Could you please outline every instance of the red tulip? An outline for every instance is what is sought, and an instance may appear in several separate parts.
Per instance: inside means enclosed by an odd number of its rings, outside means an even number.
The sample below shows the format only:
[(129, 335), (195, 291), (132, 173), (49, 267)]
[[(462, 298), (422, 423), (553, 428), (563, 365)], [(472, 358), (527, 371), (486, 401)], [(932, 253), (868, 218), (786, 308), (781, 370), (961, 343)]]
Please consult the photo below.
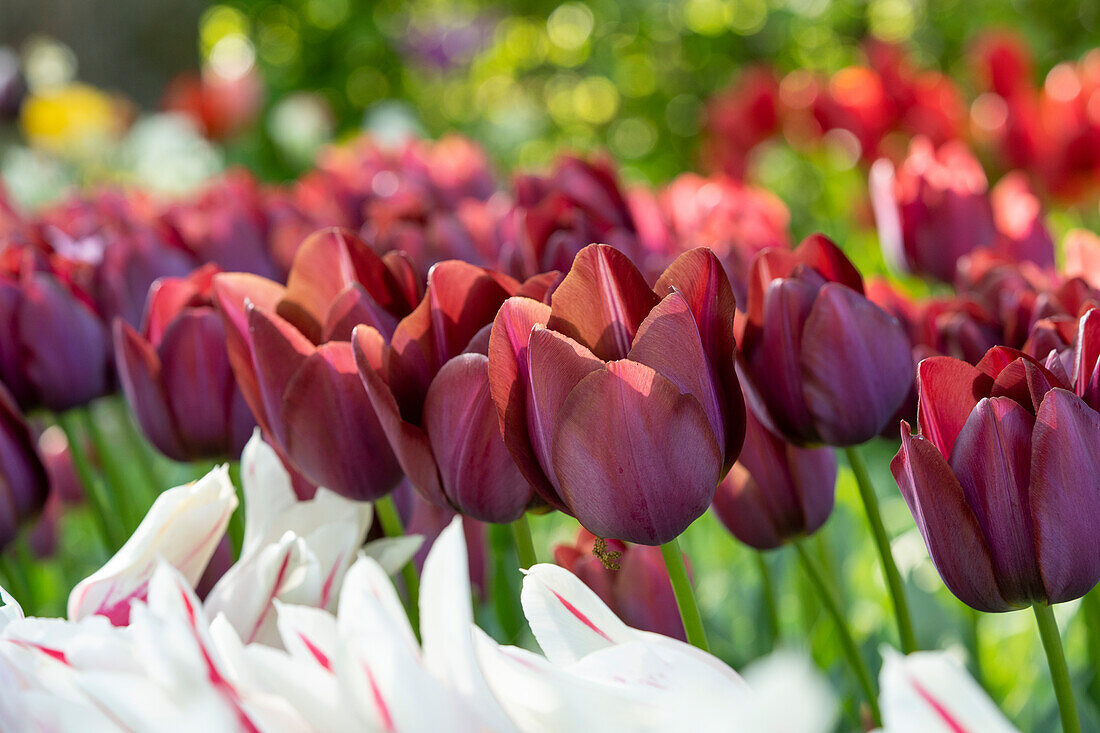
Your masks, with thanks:
[(721, 476), (736, 459), (744, 434), (743, 401), (734, 371), (733, 294), (721, 265), (710, 250), (696, 249), (679, 256), (651, 289), (623, 253), (605, 245), (591, 245), (580, 252), (568, 274), (552, 294), (550, 306), (526, 298), (507, 299), (495, 319), (489, 343), (489, 379), (505, 442), (520, 469), (547, 504), (572, 514), (593, 534), (651, 545), (669, 542), (707, 509)]
[(968, 605), (982, 611), (1008, 611), (1038, 602), (1057, 603), (1080, 597), (1100, 581), (1100, 547), (1095, 538), (1095, 525), (1100, 513), (1100, 414), (1074, 393), (1071, 384), (1027, 355), (1004, 347), (995, 347), (976, 367), (943, 356), (924, 360), (918, 369), (920, 434), (911, 437), (908, 423), (901, 424), (902, 446), (891, 465), (894, 476), (926, 542), (933, 561), (949, 589)]
[(737, 539), (758, 550), (774, 549), (793, 539), (810, 535), (822, 526), (832, 512), (837, 468), (834, 452), (827, 448), (800, 448), (789, 443), (764, 426), (749, 408), (746, 412), (746, 439), (739, 459), (719, 486), (712, 505), (717, 517)]
[(807, 239), (795, 251), (767, 250), (756, 257), (750, 274), (748, 311), (742, 344), (742, 362), (746, 392), (761, 419), (795, 445), (855, 446), (877, 435), (903, 402), (912, 384), (913, 367), (909, 340), (898, 321), (863, 296), (862, 279), (854, 267), (833, 243), (819, 234)]
[(142, 430), (153, 445), (170, 458), (179, 461), (238, 457), (256, 424), (235, 381), (226, 350), (225, 327), (212, 302), (212, 279), (219, 270), (210, 264), (185, 278), (162, 278), (151, 289), (141, 334), (120, 319), (114, 323), (115, 355), (123, 390)]
[(615, 540), (606, 541), (607, 551), (621, 553), (613, 562), (616, 567), (609, 567), (593, 554), (596, 537), (582, 527), (573, 544), (559, 544), (554, 549), (554, 562), (577, 576), (602, 599), (615, 614), (631, 627), (686, 641), (685, 633), (671, 583), (660, 552), (657, 548), (641, 545), (631, 545)]
[(424, 298), (416, 309), (396, 325), (391, 338), (371, 325), (356, 326), (353, 337), (355, 356), (362, 382), (400, 464), (416, 488), (430, 501), (481, 521), (505, 523), (519, 518), (533, 499), (531, 488), (517, 469), (500, 435), (495, 408), (489, 393), (488, 329), (503, 301), (521, 290), (519, 283), (506, 276), (460, 261), (443, 261), (432, 268)]

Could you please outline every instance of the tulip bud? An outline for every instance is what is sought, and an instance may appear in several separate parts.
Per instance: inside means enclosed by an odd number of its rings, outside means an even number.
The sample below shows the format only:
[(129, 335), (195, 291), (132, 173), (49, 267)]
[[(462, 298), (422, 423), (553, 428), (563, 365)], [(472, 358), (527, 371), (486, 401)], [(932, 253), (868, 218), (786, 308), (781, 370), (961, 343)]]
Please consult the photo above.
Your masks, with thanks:
[(48, 478), (37, 450), (34, 436), (9, 391), (0, 382), (0, 552), (15, 539), (21, 525), (43, 509), (49, 490)]
[(712, 505), (716, 515), (737, 539), (758, 550), (776, 549), (787, 541), (812, 534), (828, 519), (833, 507), (837, 466), (834, 452), (827, 448), (800, 448), (790, 444), (764, 426), (749, 408), (746, 412), (746, 439), (739, 459), (719, 486)]
[(593, 554), (596, 537), (582, 528), (573, 544), (560, 544), (554, 548), (554, 562), (577, 576), (603, 600), (613, 612), (631, 627), (686, 641), (683, 626), (670, 580), (659, 549), (642, 545), (628, 545), (617, 540), (611, 540), (606, 543), (607, 549), (616, 558), (606, 562)]
[(860, 274), (835, 245), (820, 234), (806, 240), (794, 252), (767, 250), (755, 259), (750, 278), (748, 311), (742, 344), (742, 368), (747, 396), (757, 409), (757, 417), (796, 445), (826, 444), (836, 446), (858, 445), (875, 436), (904, 401), (912, 383), (913, 367), (909, 340), (898, 321), (864, 297)]
[(256, 424), (235, 381), (225, 346), (225, 327), (213, 304), (211, 287), (217, 268), (211, 264), (184, 278), (161, 278), (151, 289), (141, 334), (118, 318), (114, 325), (115, 352), (121, 384), (139, 425), (152, 444), (175, 461), (191, 461), (238, 457)]
[(550, 306), (523, 298), (507, 299), (495, 319), (489, 343), (490, 385), (505, 442), (520, 469), (547, 504), (572, 514), (593, 534), (649, 545), (662, 544), (676, 537), (708, 507), (722, 473), (736, 460), (744, 435), (744, 403), (734, 370), (733, 293), (715, 254), (701, 247), (681, 255), (662, 275), (653, 291), (623, 253), (605, 245), (591, 245), (579, 253), (569, 273), (553, 292)]
[(912, 436), (907, 422), (901, 425), (902, 446), (890, 467), (924, 538), (933, 562), (948, 588), (966, 604), (983, 611), (1008, 611), (1036, 603), (1059, 603), (1081, 597), (1100, 581), (1100, 545), (1095, 540), (1095, 523), (1100, 514), (1100, 415), (1073, 391), (1073, 386), (1032, 358), (1004, 346), (991, 349), (976, 367), (947, 357), (926, 358), (918, 368), (920, 434)]

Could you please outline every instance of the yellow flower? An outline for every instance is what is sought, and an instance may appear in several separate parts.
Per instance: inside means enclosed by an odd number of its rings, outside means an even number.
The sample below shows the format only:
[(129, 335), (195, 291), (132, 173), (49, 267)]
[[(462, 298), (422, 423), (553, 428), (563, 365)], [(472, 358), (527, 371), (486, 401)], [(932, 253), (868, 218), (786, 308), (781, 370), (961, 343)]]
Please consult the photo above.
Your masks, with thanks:
[(77, 155), (92, 152), (104, 142), (116, 138), (123, 128), (123, 118), (116, 100), (96, 88), (81, 84), (72, 84), (35, 93), (26, 100), (21, 112), (21, 127), (29, 145), (62, 155)]

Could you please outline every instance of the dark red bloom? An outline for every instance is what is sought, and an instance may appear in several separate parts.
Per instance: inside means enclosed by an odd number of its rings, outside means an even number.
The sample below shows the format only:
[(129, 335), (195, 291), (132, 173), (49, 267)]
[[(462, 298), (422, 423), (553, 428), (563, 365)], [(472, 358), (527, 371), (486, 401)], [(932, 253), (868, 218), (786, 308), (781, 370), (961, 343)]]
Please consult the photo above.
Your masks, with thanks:
[(758, 550), (776, 549), (787, 541), (812, 534), (827, 520), (833, 508), (837, 467), (834, 451), (828, 448), (800, 448), (789, 443), (763, 425), (749, 408), (746, 412), (746, 439), (738, 461), (719, 485), (712, 506), (716, 515), (737, 539)]
[(15, 539), (21, 525), (43, 509), (49, 492), (48, 478), (37, 450), (35, 437), (10, 393), (0, 383), (0, 551)]
[(140, 333), (118, 318), (114, 325), (115, 354), (121, 385), (141, 429), (153, 445), (170, 458), (179, 461), (238, 457), (256, 424), (234, 379), (226, 348), (225, 326), (212, 301), (212, 281), (218, 269), (210, 264), (185, 278), (158, 279), (150, 291), (144, 322)]
[(1100, 581), (1100, 547), (1095, 538), (1095, 525), (1100, 513), (1100, 415), (1076, 394), (1057, 363), (1049, 369), (1024, 353), (996, 346), (976, 367), (944, 356), (924, 360), (918, 368), (920, 434), (912, 437), (908, 423), (901, 424), (902, 446), (891, 465), (894, 476), (926, 542), (933, 561), (949, 589), (968, 605), (982, 611), (1008, 611), (1038, 602), (1055, 604), (1080, 597)]
[(912, 384), (913, 367), (909, 340), (898, 320), (864, 297), (861, 275), (838, 248), (824, 236), (814, 234), (793, 251), (767, 250), (754, 259), (750, 276), (748, 309), (742, 342), (742, 363), (746, 395), (763, 421), (796, 445), (826, 444), (836, 446), (857, 445), (875, 436), (901, 405)]
[(744, 435), (744, 403), (734, 371), (734, 298), (724, 271), (712, 251), (700, 248), (681, 255), (651, 289), (625, 255), (606, 245), (591, 245), (582, 250), (547, 305), (527, 298), (509, 298), (496, 316), (489, 342), (489, 379), (505, 442), (520, 469), (547, 504), (575, 515), (584, 527), (596, 534), (654, 546), (672, 540), (707, 509), (720, 478), (737, 457)]

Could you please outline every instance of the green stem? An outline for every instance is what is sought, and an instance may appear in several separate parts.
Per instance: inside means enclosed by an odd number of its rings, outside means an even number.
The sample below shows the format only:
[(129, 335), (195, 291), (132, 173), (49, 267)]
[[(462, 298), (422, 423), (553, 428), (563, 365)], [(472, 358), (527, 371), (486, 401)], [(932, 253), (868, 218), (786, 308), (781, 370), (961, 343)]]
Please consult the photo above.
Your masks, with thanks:
[(821, 600), (824, 607), (835, 623), (843, 652), (857, 678), (858, 682), (864, 693), (871, 711), (874, 725), (880, 725), (881, 717), (875, 688), (868, 668), (856, 645), (846, 618), (840, 607), (835, 594), (827, 583), (820, 567), (800, 541), (793, 543), (806, 574)]
[(1098, 710), (1100, 710), (1100, 585), (1082, 598), (1081, 607), (1081, 614), (1086, 625), (1087, 651), (1089, 667), (1093, 672), (1089, 687), (1090, 694)]
[(779, 642), (781, 634), (778, 607), (776, 601), (771, 571), (764, 554), (756, 551), (755, 555), (761, 582), (761, 598), (770, 642), (769, 649), (774, 649)]
[(150, 506), (164, 489), (153, 462), (149, 444), (136, 426), (132, 415), (123, 398), (118, 398), (112, 402), (125, 436), (138, 471), (142, 479), (143, 486)]
[(677, 538), (660, 546), (664, 562), (667, 569), (686, 635), (687, 641), (701, 650), (709, 652), (709, 647), (700, 614)]
[(117, 515), (112, 508), (105, 488), (94, 471), (82, 443), (81, 423), (86, 421), (86, 408), (76, 408), (57, 415), (57, 422), (66, 436), (76, 473), (83, 486), (88, 505), (95, 524), (108, 554), (112, 554), (120, 548), (122, 544), (124, 531)]
[(230, 517), (228, 532), (233, 549), (234, 556), (239, 558), (243, 545), (245, 530), (245, 519), (244, 500), (240, 461), (230, 461), (229, 466), (230, 479), (237, 493), (238, 501), (238, 507)]
[(131, 494), (131, 482), (121, 464), (117, 450), (117, 441), (112, 442), (105, 436), (97, 421), (88, 408), (81, 408), (80, 413), (85, 431), (91, 442), (103, 471), (112, 500), (111, 504), (118, 512), (128, 534), (134, 530), (144, 516), (144, 512)]
[[(403, 524), (391, 494), (386, 496), (375, 502), (374, 507), (386, 537), (399, 537), (404, 535)], [(410, 621), (415, 633), (419, 636), (419, 579), (414, 562), (410, 560), (402, 569), (402, 575), (405, 583), (409, 606), (408, 610)]]
[(845, 453), (856, 480), (857, 486), (863, 503), (894, 607), (901, 649), (905, 655), (917, 650), (917, 646), (903, 584), (891, 551), (890, 542), (883, 525), (876, 495), (865, 465), (856, 448), (847, 446)]
[(529, 523), (525, 514), (510, 524), (521, 569), (527, 569), (538, 563)]
[(1033, 607), (1040, 635), (1047, 658), (1061, 718), (1063, 733), (1080, 733), (1081, 729), (1068, 669), (1056, 620), (1051, 606), (1037, 602)]
[[(516, 572), (516, 568), (519, 563), (516, 553), (516, 541), (508, 525), (490, 524), (488, 528), (488, 536), (491, 556), (490, 594), (495, 612), (502, 631), (502, 641), (513, 644), (518, 640), (526, 623), (519, 600), (520, 573)], [(475, 608), (478, 601), (474, 598)]]

